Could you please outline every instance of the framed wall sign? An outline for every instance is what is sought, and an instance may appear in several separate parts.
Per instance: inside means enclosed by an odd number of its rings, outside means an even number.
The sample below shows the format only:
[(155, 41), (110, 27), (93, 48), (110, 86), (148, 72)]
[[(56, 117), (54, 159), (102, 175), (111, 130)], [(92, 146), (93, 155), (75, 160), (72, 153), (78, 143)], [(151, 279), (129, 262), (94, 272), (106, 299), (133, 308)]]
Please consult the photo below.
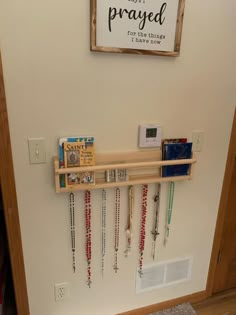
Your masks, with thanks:
[(184, 12), (185, 0), (91, 0), (91, 51), (145, 54), (171, 56), (179, 56), (180, 48), (182, 29)]

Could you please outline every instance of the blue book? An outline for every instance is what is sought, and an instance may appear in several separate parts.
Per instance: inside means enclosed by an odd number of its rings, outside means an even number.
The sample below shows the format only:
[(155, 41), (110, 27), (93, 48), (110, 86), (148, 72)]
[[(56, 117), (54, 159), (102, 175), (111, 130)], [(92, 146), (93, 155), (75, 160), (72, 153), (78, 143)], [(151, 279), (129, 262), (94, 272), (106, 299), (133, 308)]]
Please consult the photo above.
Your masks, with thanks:
[[(173, 160), (184, 159), (188, 159), (192, 158), (192, 143), (188, 142), (189, 143), (171, 143), (163, 144), (163, 149), (162, 147), (163, 153), (163, 160)], [(162, 166), (162, 177), (179, 176), (189, 175), (190, 166), (190, 164), (184, 164), (180, 165)]]

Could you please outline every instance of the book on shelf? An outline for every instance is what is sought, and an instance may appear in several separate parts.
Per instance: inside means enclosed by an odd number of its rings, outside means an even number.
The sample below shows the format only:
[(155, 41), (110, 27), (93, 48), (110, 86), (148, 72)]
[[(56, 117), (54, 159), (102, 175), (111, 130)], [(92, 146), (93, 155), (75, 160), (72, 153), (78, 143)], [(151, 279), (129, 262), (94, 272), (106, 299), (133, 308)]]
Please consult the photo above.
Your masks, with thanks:
[[(80, 139), (75, 142), (64, 142), (63, 146), (64, 150), (64, 163), (66, 168), (71, 167), (91, 166), (95, 164), (94, 161), (94, 147), (93, 143), (89, 142), (85, 142), (85, 139)], [(87, 171), (85, 172), (71, 173), (67, 174), (66, 179), (66, 187), (73, 185), (80, 184), (94, 184), (94, 172)]]
[(114, 169), (110, 170), (106, 170), (105, 172), (105, 176), (106, 182), (115, 182), (128, 181), (129, 179), (128, 170), (126, 169)]
[(95, 164), (94, 153), (94, 148), (93, 144), (89, 143), (87, 143), (83, 140), (79, 140), (75, 142), (64, 142), (63, 148), (64, 150), (64, 159), (65, 167), (72, 167), (87, 166), (91, 166)]
[[(59, 139), (59, 164), (60, 168), (87, 166), (95, 165), (95, 156), (94, 141), (94, 137), (64, 137)], [(72, 173), (64, 174), (60, 175), (60, 187), (67, 187), (82, 184), (95, 184), (95, 176), (94, 172), (87, 171), (85, 172)]]
[(162, 144), (173, 143), (185, 143), (187, 142), (187, 138), (166, 138), (168, 139), (163, 139), (162, 142)]
[[(192, 143), (190, 142), (173, 142), (175, 143), (167, 142), (168, 143), (163, 142), (162, 149), (162, 159), (165, 160), (172, 160), (187, 159), (191, 159), (192, 157)], [(184, 176), (189, 174), (190, 168), (190, 164), (184, 164), (180, 165), (176, 165), (164, 166), (162, 168), (162, 177), (180, 176)]]
[(65, 187), (70, 187), (75, 185), (86, 184), (95, 184), (95, 179), (94, 172), (88, 171), (85, 172), (71, 173), (66, 174), (66, 183)]
[(163, 148), (164, 144), (173, 143), (185, 143), (187, 142), (187, 138), (166, 138), (168, 139), (163, 139), (162, 142), (162, 160), (166, 159), (164, 157), (164, 152)]

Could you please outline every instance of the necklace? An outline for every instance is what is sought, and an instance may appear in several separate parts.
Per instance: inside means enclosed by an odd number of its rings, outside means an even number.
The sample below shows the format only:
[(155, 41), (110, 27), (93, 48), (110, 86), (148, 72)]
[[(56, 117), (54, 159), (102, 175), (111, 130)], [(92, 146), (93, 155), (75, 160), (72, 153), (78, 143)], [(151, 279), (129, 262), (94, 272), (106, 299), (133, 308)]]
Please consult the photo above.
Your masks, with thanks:
[(172, 215), (173, 205), (174, 194), (175, 186), (175, 182), (170, 182), (169, 185), (169, 192), (168, 205), (167, 214), (166, 218), (167, 218), (166, 226), (166, 230), (164, 242), (164, 245), (166, 245), (169, 237), (170, 227)]
[(114, 235), (115, 233), (114, 241), (115, 259), (114, 267), (113, 268), (117, 274), (118, 268), (118, 258), (119, 240), (119, 232), (120, 214), (120, 188), (116, 188), (115, 195), (115, 226)]
[(76, 268), (75, 259), (75, 215), (74, 198), (74, 193), (70, 193), (69, 195), (69, 199), (70, 217), (70, 221), (71, 235), (71, 239), (72, 257), (72, 264), (73, 272), (75, 273)]
[(128, 221), (126, 230), (127, 242), (127, 247), (125, 251), (125, 256), (127, 257), (131, 250), (131, 246), (132, 228), (132, 220), (133, 216), (134, 200), (134, 190), (133, 186), (129, 186), (128, 193), (129, 202), (128, 215)]
[(91, 192), (88, 190), (86, 190), (85, 193), (85, 217), (86, 235), (86, 248), (87, 266), (88, 280), (87, 282), (90, 289), (91, 286), (91, 253), (92, 255), (91, 248)]
[(102, 276), (104, 272), (104, 261), (106, 250), (106, 192), (103, 188), (102, 193)]
[(139, 252), (139, 274), (141, 278), (142, 276), (143, 258), (145, 243), (145, 232), (146, 222), (147, 204), (147, 199), (148, 189), (148, 185), (144, 184), (146, 185), (143, 185), (142, 200), (141, 219), (140, 237)]
[(159, 220), (160, 202), (160, 194), (161, 186), (159, 182), (157, 185), (157, 192), (154, 198), (154, 204), (155, 202), (154, 211), (154, 215), (153, 228), (152, 232), (151, 232), (153, 236), (153, 240), (152, 253), (153, 260), (155, 260), (155, 253), (156, 241), (157, 237), (160, 233), (158, 231)]

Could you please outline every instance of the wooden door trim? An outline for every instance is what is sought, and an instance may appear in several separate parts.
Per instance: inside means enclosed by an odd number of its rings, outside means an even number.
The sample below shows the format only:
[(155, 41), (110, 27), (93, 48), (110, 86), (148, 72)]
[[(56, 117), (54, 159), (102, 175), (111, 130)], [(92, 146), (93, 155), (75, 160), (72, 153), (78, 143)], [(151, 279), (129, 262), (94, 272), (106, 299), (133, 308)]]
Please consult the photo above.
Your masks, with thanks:
[(224, 221), (226, 215), (227, 205), (231, 182), (234, 164), (234, 161), (236, 157), (236, 110), (235, 110), (233, 123), (230, 141), (227, 160), (226, 165), (225, 172), (222, 189), (219, 207), (214, 238), (212, 251), (207, 283), (207, 287), (206, 289), (209, 296), (213, 294), (215, 276), (217, 265), (218, 254), (220, 250), (221, 243), (223, 231)]
[(12, 272), (18, 315), (30, 315), (29, 308), (26, 281), (21, 237), (20, 226), (17, 202), (13, 163), (10, 136), (7, 109), (6, 99), (3, 75), (1, 52), (0, 53), (0, 135), (1, 133), (0, 142), (0, 179), (4, 208), (4, 213), (6, 225)]

